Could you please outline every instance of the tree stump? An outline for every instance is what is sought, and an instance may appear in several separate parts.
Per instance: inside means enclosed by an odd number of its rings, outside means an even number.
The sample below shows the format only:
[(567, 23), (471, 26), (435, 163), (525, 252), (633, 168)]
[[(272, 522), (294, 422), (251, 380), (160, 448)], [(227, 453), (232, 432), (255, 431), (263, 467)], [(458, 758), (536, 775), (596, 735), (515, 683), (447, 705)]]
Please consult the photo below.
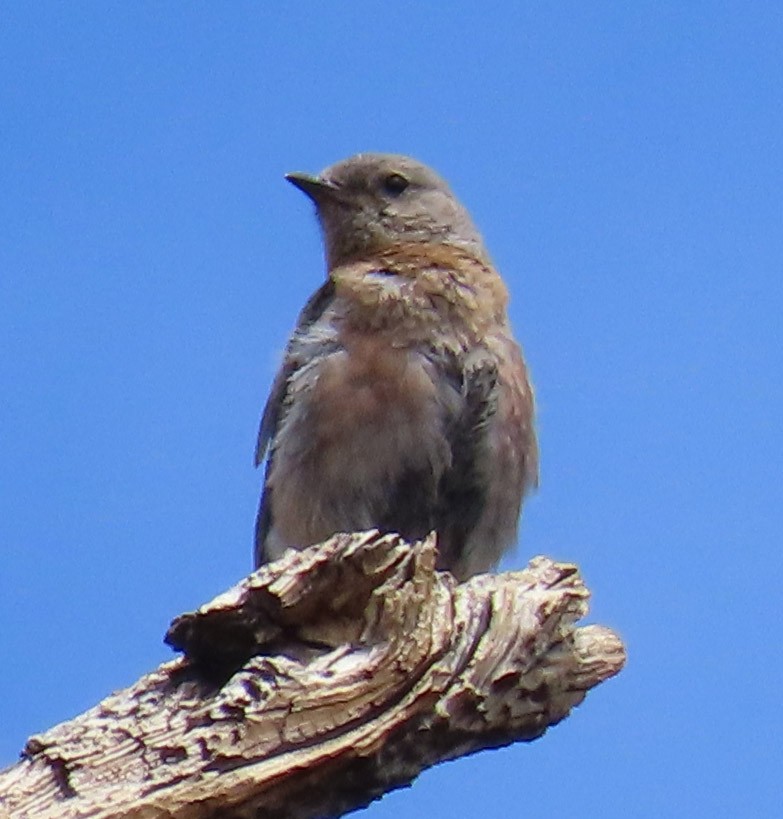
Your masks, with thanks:
[(29, 740), (18, 763), (0, 773), (0, 816), (18, 819), (97, 817), (203, 819), (207, 817), (303, 819), (337, 816), (363, 806), (385, 792), (410, 783), (426, 767), (480, 750), (537, 738), (581, 703), (590, 688), (618, 673), (626, 659), (620, 639), (606, 627), (574, 625), (587, 611), (588, 594), (575, 567), (538, 556), (523, 571), (477, 576), (460, 585), (447, 573), (435, 572), (435, 538), (409, 545), (396, 536), (371, 532), (337, 536), (301, 552), (288, 552), (196, 612), (177, 617), (165, 639), (182, 654), (79, 716)]

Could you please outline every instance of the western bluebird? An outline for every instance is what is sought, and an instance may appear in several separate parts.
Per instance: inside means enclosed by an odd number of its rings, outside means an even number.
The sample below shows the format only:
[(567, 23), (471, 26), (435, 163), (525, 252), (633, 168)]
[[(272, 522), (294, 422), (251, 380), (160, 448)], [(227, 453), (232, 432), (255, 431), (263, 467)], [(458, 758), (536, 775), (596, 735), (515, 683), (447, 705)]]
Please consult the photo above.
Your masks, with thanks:
[(266, 457), (265, 479), (256, 526), (256, 566), (277, 558), (288, 547), (303, 548), (336, 533), (377, 528), (413, 540), (437, 530), (439, 566), (462, 579), (491, 568), (515, 541), (522, 497), (538, 480), (538, 454), (534, 423), (534, 400), (524, 361), (507, 320), (507, 289), (491, 262), (472, 219), (441, 178), (426, 166), (406, 156), (364, 153), (335, 164), (316, 176), (291, 172), (286, 178), (314, 202), (324, 238), (328, 277), (302, 310), (263, 412), (256, 452), (257, 465)]

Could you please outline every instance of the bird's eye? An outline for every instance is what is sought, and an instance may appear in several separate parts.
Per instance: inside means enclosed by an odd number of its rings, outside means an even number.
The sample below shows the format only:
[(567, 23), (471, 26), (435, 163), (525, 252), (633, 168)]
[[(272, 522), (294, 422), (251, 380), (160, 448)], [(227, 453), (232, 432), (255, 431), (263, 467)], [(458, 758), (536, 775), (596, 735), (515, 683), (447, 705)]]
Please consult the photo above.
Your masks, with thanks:
[(384, 178), (383, 183), (384, 190), (388, 193), (396, 196), (402, 193), (409, 185), (409, 181), (402, 175), (398, 173), (390, 173)]

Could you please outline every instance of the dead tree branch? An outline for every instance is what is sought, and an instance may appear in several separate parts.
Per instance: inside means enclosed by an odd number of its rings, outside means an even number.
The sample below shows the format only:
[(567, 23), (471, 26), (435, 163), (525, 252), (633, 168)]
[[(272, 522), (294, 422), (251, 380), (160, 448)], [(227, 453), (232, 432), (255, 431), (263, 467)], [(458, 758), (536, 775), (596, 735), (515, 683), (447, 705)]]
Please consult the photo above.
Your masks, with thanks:
[(197, 612), (176, 618), (166, 640), (185, 655), (165, 664), (82, 715), (29, 740), (20, 762), (0, 773), (0, 817), (75, 819), (79, 817), (161, 817), (181, 819), (272, 817), (287, 819), (339, 816), (413, 780), (425, 767), (480, 750), (539, 737), (582, 701), (589, 689), (619, 672), (625, 660), (620, 638), (604, 627), (574, 625), (586, 613), (588, 594), (575, 567), (536, 557), (524, 571), (476, 577), (461, 585), (434, 569), (434, 540), (410, 545), (391, 535), (338, 535), (318, 547), (291, 553), (260, 570)]

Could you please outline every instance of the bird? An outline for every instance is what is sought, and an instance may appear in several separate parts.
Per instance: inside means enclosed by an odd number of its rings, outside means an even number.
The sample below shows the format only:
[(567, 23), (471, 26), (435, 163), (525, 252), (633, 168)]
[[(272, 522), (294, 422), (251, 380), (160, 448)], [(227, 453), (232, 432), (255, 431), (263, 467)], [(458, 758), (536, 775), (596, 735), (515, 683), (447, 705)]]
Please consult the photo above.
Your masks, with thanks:
[(507, 314), (508, 292), (470, 215), (441, 176), (416, 159), (396, 154), (360, 153), (328, 167), (319, 174), (289, 173), (285, 178), (312, 200), (323, 238), (327, 276), (300, 312), (263, 411), (255, 454), (256, 467), (265, 464), (262, 493), (256, 521), (255, 567), (279, 558), (289, 548), (303, 549), (338, 533), (375, 529), (414, 541), (436, 531), (438, 569), (450, 572), (460, 581), (495, 568), (502, 555), (515, 544), (523, 496), (538, 485), (538, 451), (533, 390), (521, 349), (514, 337)]

